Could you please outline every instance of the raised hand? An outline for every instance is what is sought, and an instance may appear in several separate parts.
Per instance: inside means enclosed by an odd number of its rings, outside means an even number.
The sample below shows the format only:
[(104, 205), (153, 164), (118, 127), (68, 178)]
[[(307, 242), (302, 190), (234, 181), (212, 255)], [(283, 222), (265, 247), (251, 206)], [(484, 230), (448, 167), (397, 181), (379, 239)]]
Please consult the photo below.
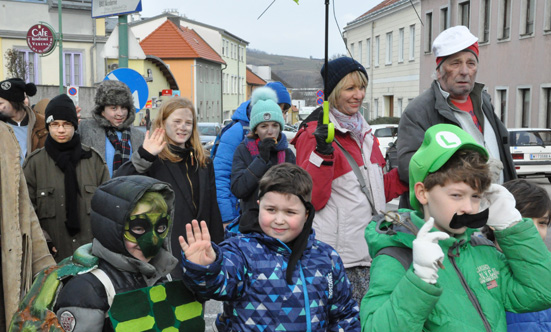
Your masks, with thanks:
[(427, 283), (434, 284), (437, 282), (439, 269), (438, 262), (443, 262), (444, 254), (438, 243), (439, 240), (444, 240), (450, 237), (448, 234), (439, 231), (435, 232), (430, 232), (434, 224), (434, 220), (431, 216), (419, 231), (416, 238), (413, 242), (413, 268), (416, 275)]
[(201, 221), (201, 227), (199, 227), (198, 221), (194, 219), (191, 224), (187, 224), (186, 227), (187, 243), (183, 236), (179, 236), (179, 242), (186, 259), (193, 263), (204, 266), (208, 265), (214, 262), (216, 258), (216, 253), (212, 247), (210, 235), (205, 221)]
[(164, 140), (165, 130), (161, 128), (157, 128), (151, 135), (149, 135), (150, 131), (146, 131), (145, 137), (143, 143), (143, 147), (146, 151), (155, 156), (159, 154), (163, 150), (167, 143)]
[(516, 208), (516, 201), (513, 195), (504, 187), (498, 184), (492, 184), (485, 194), (483, 198), (489, 202), (489, 214), (487, 224), (489, 226), (496, 230), (503, 230), (509, 227), (515, 223), (522, 220), (522, 217), (520, 213)]
[(316, 129), (313, 134), (316, 140), (316, 151), (323, 155), (331, 155), (334, 151), (334, 147), (333, 149), (332, 143), (327, 143), (326, 140), (328, 136), (328, 125), (323, 123), (323, 112), (320, 112), (318, 119), (318, 123)]

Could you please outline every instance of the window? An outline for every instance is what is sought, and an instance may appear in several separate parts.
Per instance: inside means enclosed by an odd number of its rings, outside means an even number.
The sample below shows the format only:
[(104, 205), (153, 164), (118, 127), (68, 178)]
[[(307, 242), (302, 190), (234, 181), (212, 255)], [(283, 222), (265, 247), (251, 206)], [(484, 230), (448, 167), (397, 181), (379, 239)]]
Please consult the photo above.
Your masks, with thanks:
[(378, 101), (379, 101), (376, 97), (374, 100), (374, 104), (372, 114), (373, 114), (373, 118), (377, 118), (378, 116)]
[(222, 43), (222, 56), (225, 56), (225, 44), (226, 42), (223, 38)]
[(366, 68), (370, 68), (371, 64), (371, 40), (369, 37), (366, 41), (366, 58), (367, 64)]
[(399, 113), (395, 115), (398, 117), (400, 117), (403, 111), (403, 100), (402, 98), (398, 98), (397, 101), (397, 113)]
[(534, 32), (534, 27), (535, 5), (535, 0), (521, 0), (521, 35), (532, 35)]
[(82, 74), (82, 53), (76, 52), (64, 52), (64, 85), (68, 86), (69, 85), (74, 85), (79, 86), (83, 85)]
[(410, 36), (409, 41), (410, 39), (409, 52), (409, 60), (411, 61), (415, 60), (415, 25), (411, 25), (410, 28)]
[(392, 53), (393, 43), (392, 32), (390, 32), (386, 34), (386, 60), (385, 64), (392, 64)]
[(491, 1), (489, 0), (482, 0), (481, 5), (481, 16), (482, 21), (480, 25), (481, 30), (482, 30), (479, 35), (481, 36), (480, 41), (480, 43), (488, 43), (489, 41), (490, 29), (490, 21)]
[(542, 92), (543, 92), (543, 101), (542, 103), (544, 114), (546, 114), (546, 128), (551, 128), (551, 87), (549, 88), (544, 88)]
[(544, 16), (544, 32), (551, 32), (551, 0), (547, 0), (545, 1)]
[(523, 88), (519, 89), (520, 104), (521, 122), (521, 127), (525, 128), (529, 127), (530, 119), (530, 89), (528, 88)]
[(505, 125), (507, 121), (507, 89), (496, 89), (497, 101), (495, 105), (496, 107), (496, 113), (500, 115), (500, 119)]
[(374, 57), (375, 57), (374, 61), (374, 65), (377, 66), (379, 66), (379, 62), (380, 46), (380, 36), (376, 36), (375, 39), (375, 52)]
[(399, 63), (404, 61), (404, 28), (400, 28), (399, 31), (398, 51), (398, 61)]
[(433, 35), (432, 24), (432, 12), (426, 14), (425, 27), (425, 53), (431, 53)]
[(350, 48), (349, 53), (350, 51), (350, 57), (354, 58), (355, 57), (354, 52), (355, 51), (354, 48), (354, 43), (352, 43), (350, 44)]
[(468, 27), (470, 26), (470, 1), (466, 1), (461, 3), (457, 6), (459, 6), (458, 10), (459, 10), (458, 14), (459, 16), (458, 20), (460, 24), (465, 26)]
[(358, 44), (358, 51), (359, 53), (358, 60), (360, 64), (363, 64), (363, 54), (362, 41), (359, 41)]
[(502, 40), (509, 39), (510, 37), (511, 12), (511, 0), (500, 0), (500, 4), (498, 10), (498, 40)]
[(32, 82), (38, 85), (38, 72), (39, 74), (38, 67), (39, 62), (38, 58), (38, 54), (35, 53), (29, 50), (17, 49), (19, 56), (26, 66), (25, 79), (26, 82)]
[(448, 7), (443, 7), (445, 8), (441, 8), (440, 13), (440, 31), (442, 31), (446, 30), (449, 26), (449, 11)]

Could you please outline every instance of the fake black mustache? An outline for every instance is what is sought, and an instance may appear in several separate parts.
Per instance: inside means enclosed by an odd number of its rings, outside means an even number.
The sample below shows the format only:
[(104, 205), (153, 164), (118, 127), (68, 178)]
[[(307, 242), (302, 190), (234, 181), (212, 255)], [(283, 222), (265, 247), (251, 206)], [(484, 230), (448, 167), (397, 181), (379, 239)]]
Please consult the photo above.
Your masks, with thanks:
[(453, 229), (459, 229), (463, 227), (474, 228), (479, 228), (485, 226), (487, 222), (489, 214), (489, 209), (486, 209), (476, 214), (466, 214), (458, 215), (457, 213), (453, 216), (449, 225)]

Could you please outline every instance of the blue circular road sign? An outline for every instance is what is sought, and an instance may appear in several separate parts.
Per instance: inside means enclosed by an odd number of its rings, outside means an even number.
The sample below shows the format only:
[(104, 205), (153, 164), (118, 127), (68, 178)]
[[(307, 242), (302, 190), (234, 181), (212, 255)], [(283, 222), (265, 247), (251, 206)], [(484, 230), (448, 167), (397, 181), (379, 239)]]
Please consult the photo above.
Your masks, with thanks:
[(147, 83), (142, 75), (136, 71), (132, 69), (126, 68), (118, 68), (107, 75), (103, 80), (117, 80), (122, 82), (126, 84), (129, 88), (133, 97), (135, 107), (137, 112), (143, 108), (147, 102), (149, 93)]

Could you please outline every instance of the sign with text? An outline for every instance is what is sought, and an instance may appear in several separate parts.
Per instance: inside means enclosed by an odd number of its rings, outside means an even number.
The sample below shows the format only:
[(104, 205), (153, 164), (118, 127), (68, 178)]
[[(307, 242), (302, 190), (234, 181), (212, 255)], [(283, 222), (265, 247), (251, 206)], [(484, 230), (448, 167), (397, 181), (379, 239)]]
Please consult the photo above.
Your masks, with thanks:
[(121, 15), (142, 11), (142, 5), (141, 0), (92, 0), (92, 18), (96, 18), (112, 16)]
[(55, 33), (48, 26), (41, 24), (34, 25), (28, 30), (26, 38), (28, 47), (35, 53), (39, 54), (43, 54), (47, 53), (52, 50), (55, 45)]

